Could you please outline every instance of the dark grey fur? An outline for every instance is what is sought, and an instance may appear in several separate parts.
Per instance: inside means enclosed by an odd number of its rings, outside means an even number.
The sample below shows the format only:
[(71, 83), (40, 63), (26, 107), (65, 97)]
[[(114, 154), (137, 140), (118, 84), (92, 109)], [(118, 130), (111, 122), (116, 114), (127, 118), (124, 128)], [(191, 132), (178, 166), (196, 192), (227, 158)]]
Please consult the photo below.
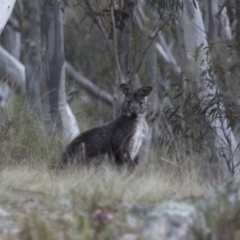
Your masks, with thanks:
[(98, 158), (105, 156), (109, 159), (113, 160), (115, 164), (120, 165), (126, 163), (130, 166), (137, 164), (138, 160), (137, 154), (144, 136), (147, 134), (148, 128), (145, 118), (146, 108), (146, 98), (150, 93), (152, 89), (151, 87), (143, 87), (137, 90), (126, 84), (122, 84), (121, 89), (125, 96), (122, 106), (122, 111), (120, 116), (106, 125), (94, 128), (82, 133), (78, 136), (68, 145), (63, 153), (58, 165), (57, 170), (59, 170), (70, 164), (71, 165), (73, 164), (75, 159), (79, 152), (82, 154), (81, 161), (89, 163), (89, 162), (93, 162)]

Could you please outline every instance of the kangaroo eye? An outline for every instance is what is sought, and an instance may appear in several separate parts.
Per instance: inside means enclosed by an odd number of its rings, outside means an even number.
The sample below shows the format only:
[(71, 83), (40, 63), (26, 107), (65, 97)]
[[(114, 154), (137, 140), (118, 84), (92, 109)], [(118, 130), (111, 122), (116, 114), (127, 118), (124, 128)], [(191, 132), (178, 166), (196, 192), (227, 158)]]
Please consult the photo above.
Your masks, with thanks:
[(129, 106), (131, 102), (132, 101), (128, 100), (126, 102)]
[(140, 105), (142, 106), (144, 102), (142, 101), (140, 101)]

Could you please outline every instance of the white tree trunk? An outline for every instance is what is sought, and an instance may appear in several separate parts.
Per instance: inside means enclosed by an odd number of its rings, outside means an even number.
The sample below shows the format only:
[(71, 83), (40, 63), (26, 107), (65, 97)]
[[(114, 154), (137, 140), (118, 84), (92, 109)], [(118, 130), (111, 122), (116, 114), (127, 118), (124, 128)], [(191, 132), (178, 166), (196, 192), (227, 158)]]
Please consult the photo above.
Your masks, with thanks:
[(12, 12), (16, 0), (0, 0), (0, 35), (7, 22)]
[(3, 48), (0, 46), (0, 80), (6, 83), (15, 91), (19, 93), (21, 92), (25, 92), (25, 69), (24, 65), (15, 58), (10, 54)]
[[(148, 100), (149, 109), (154, 113), (152, 114), (156, 114), (158, 106), (158, 92), (157, 71), (157, 58), (156, 54), (155, 41), (153, 41), (146, 54), (145, 59), (145, 74), (146, 82), (153, 87), (154, 90)], [(146, 138), (143, 143), (140, 149), (140, 162), (146, 163), (147, 165), (149, 156), (152, 140), (153, 122), (149, 127), (149, 131)]]
[(10, 96), (11, 96), (11, 92), (12, 92), (10, 87), (7, 85), (3, 85), (0, 89), (0, 107), (4, 109), (7, 107), (7, 102)]
[[(202, 108), (206, 107), (205, 103), (207, 103), (215, 96), (217, 89), (215, 85), (209, 86), (209, 82), (205, 80), (206, 78), (210, 79), (210, 76), (201, 77), (201, 74), (208, 69), (209, 69), (207, 55), (207, 50), (208, 44), (206, 38), (205, 29), (199, 6), (197, 1), (195, 1), (197, 8), (195, 8), (191, 0), (184, 0), (184, 6), (183, 11), (179, 10), (178, 15), (178, 21), (181, 22), (182, 27), (182, 31), (185, 41), (188, 62), (185, 64), (185, 68), (186, 74), (189, 78), (197, 81), (198, 87), (202, 91), (199, 91), (199, 97), (203, 103)], [(215, 137), (214, 141), (215, 149), (218, 159), (220, 168), (225, 178), (229, 173), (227, 162), (235, 165), (236, 167), (239, 161), (237, 154), (236, 156), (237, 144), (231, 129), (228, 127), (228, 123), (225, 117), (223, 116), (219, 118), (213, 117), (213, 115), (208, 115), (212, 108), (219, 107), (224, 116), (225, 108), (221, 103), (220, 107), (216, 105), (212, 106), (207, 113), (206, 116), (211, 126), (212, 130), (214, 130)], [(202, 44), (203, 45), (196, 58), (193, 57), (196, 53), (197, 48)], [(235, 172), (239, 172), (239, 166), (235, 168)]]
[[(1, 44), (4, 49), (12, 56), (16, 59), (18, 60), (20, 59), (21, 49), (21, 33), (15, 28), (20, 29), (20, 23), (17, 17), (21, 15), (21, 6), (20, 8), (21, 3), (20, 0), (15, 4), (12, 14), (0, 37), (1, 39)], [(1, 87), (0, 92), (0, 105), (3, 109), (7, 106), (7, 102), (10, 96), (12, 91), (10, 87), (6, 84), (5, 84)]]
[(203, 12), (204, 20), (203, 18), (205, 29), (207, 34), (207, 38), (210, 43), (216, 43), (219, 37), (220, 38), (225, 42), (228, 42), (232, 40), (232, 36), (230, 24), (229, 19), (227, 15), (227, 11), (223, 4), (224, 4), (225, 0), (217, 0), (213, 1), (205, 0), (203, 2)]
[[(1, 34), (12, 12), (16, 0), (0, 0), (0, 34)], [(1, 90), (0, 92), (1, 102), (0, 100), (1, 106), (1, 107), (5, 107), (7, 100), (10, 95), (11, 92), (9, 87), (8, 86), (4, 86)], [(0, 71), (0, 78), (2, 78), (6, 80), (6, 72), (8, 72), (4, 69), (3, 68), (4, 64), (6, 64), (6, 61), (4, 61), (3, 56), (3, 54), (4, 56), (6, 51), (4, 52), (1, 51), (2, 49), (1, 47), (0, 51), (0, 66), (1, 64)], [(14, 86), (16, 86), (15, 83)], [(19, 68), (19, 65), (18, 66)]]
[(41, 33), (42, 55), (42, 80), (41, 84), (43, 111), (43, 115), (46, 129), (48, 133), (56, 132), (60, 133), (61, 137), (64, 141), (68, 141), (79, 135), (79, 130), (77, 122), (66, 101), (65, 86), (65, 77), (64, 54), (63, 27), (62, 16), (60, 6), (60, 0), (49, 1), (45, 0), (41, 0)]

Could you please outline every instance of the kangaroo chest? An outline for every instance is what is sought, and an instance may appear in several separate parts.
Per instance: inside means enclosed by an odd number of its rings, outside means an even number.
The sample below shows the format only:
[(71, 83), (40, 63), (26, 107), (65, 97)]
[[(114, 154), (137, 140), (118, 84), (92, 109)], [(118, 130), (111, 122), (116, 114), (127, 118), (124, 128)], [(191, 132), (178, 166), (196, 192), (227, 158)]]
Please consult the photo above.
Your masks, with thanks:
[(145, 120), (146, 119), (142, 119), (136, 124), (134, 132), (129, 142), (129, 152), (132, 159), (134, 159), (136, 156), (142, 143), (144, 138), (146, 137), (148, 130), (148, 126)]

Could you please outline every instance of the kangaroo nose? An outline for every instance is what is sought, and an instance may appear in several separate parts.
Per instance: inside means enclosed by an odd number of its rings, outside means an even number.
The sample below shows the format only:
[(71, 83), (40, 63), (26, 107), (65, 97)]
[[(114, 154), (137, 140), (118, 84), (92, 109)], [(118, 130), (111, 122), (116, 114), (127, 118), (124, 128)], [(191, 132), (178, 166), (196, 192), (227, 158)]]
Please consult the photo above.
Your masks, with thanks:
[(136, 112), (132, 112), (131, 114), (131, 118), (135, 118), (134, 119), (138, 117), (138, 114)]

